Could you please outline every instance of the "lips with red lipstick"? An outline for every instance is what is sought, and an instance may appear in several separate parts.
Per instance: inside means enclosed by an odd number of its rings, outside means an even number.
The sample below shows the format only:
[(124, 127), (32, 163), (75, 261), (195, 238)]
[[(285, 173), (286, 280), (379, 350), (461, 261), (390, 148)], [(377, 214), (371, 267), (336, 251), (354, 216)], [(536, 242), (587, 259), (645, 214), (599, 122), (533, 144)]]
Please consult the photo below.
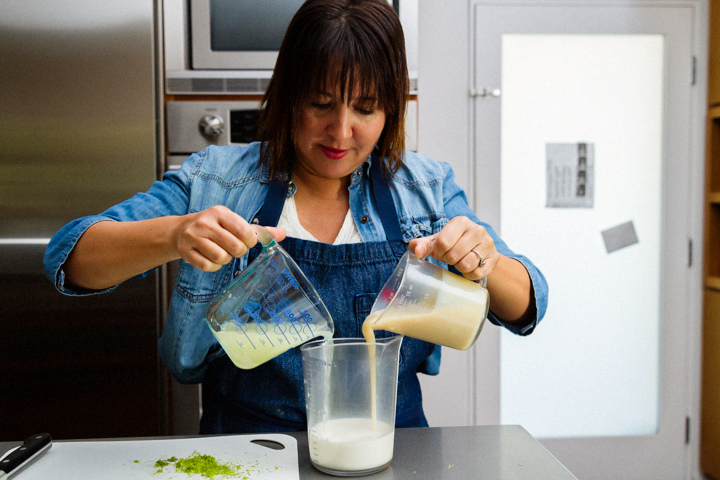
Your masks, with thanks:
[(333, 160), (338, 160), (342, 158), (347, 154), (349, 150), (345, 149), (339, 149), (328, 147), (320, 144), (320, 148), (324, 154), (324, 155)]

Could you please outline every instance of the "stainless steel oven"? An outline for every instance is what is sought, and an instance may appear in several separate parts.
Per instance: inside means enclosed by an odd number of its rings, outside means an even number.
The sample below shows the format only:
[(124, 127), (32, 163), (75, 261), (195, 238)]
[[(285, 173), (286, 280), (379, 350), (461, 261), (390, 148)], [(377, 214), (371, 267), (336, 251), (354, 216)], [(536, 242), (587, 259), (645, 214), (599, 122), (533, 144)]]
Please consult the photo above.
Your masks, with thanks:
[(212, 145), (248, 144), (256, 139), (257, 123), (260, 112), (260, 101), (243, 100), (239, 101), (197, 101), (183, 100), (181, 101), (169, 101), (166, 105), (166, 114), (168, 157), (167, 166), (168, 170), (178, 169), (183, 161), (190, 155)]

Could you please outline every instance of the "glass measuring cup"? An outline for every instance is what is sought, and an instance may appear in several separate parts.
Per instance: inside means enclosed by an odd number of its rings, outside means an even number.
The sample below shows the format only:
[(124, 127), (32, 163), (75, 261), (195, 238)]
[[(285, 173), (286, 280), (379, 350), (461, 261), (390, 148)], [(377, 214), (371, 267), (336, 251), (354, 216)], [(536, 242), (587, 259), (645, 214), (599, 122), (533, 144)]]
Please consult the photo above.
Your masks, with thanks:
[(410, 252), (406, 252), (375, 301), (370, 314), (363, 323), (363, 333), (371, 333), (370, 330), (386, 330), (414, 338), (460, 350), (467, 350), (476, 342), (489, 312), (489, 294), (483, 283), (477, 283), (418, 258)]
[(402, 335), (380, 339), (374, 343), (368, 343), (362, 338), (333, 339), (331, 343), (320, 339), (301, 346), (308, 427), (308, 438), (311, 462), (318, 470), (335, 475), (349, 476), (370, 474), (385, 469), (390, 463), (393, 455), (396, 401), (400, 347), (402, 343)]
[(205, 319), (213, 334), (234, 364), (241, 369), (251, 369), (294, 347), (318, 337), (331, 338), (334, 331), (332, 318), (317, 292), (293, 260), (264, 227), (257, 227), (258, 240), (262, 245), (262, 252), (234, 281), (208, 304), (205, 311)]

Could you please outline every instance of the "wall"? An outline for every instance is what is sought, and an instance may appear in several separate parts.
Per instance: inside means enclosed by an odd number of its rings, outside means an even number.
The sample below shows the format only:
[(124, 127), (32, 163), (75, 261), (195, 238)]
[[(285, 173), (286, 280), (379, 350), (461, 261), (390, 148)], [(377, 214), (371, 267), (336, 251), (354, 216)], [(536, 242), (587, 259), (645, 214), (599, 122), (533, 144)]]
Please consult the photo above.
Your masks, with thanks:
[[(451, 164), (456, 175), (459, 186), (465, 189), (472, 204), (470, 160), (470, 127), (471, 123), (469, 91), (469, 1), (421, 0), (419, 9), (418, 70), (419, 113), (418, 146), (419, 152)], [(469, 351), (461, 352), (445, 348), (443, 354), (441, 373), (436, 377), (421, 376), (425, 411), (431, 426), (449, 426), (472, 425), (475, 421), (473, 370), (476, 346)], [(488, 324), (485, 329), (496, 328)]]

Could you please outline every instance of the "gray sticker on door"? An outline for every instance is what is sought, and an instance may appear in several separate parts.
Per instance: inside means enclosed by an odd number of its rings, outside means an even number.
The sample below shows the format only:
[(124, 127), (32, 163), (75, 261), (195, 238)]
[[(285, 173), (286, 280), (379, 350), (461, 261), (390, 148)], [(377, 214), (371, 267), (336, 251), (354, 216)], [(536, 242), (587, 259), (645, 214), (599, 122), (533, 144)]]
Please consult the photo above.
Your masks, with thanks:
[(606, 247), (607, 253), (611, 253), (615, 251), (629, 246), (638, 243), (638, 240), (632, 220), (627, 222), (605, 230), (601, 232)]

